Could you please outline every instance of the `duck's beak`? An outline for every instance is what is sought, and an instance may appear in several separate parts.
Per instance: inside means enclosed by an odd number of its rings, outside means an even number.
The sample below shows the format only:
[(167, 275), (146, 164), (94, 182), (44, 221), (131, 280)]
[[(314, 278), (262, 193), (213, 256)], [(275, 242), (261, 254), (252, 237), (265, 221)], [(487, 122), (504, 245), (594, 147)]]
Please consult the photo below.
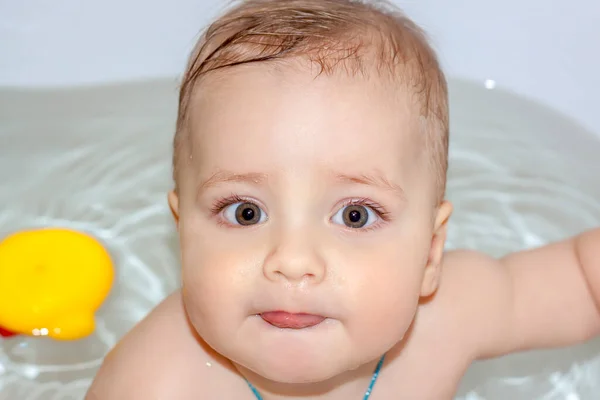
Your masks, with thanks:
[(0, 326), (0, 337), (8, 338), (14, 336), (18, 335), (17, 333), (10, 331)]

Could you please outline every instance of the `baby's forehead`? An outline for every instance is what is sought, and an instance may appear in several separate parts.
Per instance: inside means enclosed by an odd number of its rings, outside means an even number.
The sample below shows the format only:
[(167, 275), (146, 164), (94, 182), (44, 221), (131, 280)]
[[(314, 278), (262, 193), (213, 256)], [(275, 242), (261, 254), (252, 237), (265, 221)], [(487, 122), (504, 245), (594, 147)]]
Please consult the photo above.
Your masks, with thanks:
[(406, 172), (413, 169), (419, 153), (418, 117), (409, 97), (380, 82), (358, 77), (339, 75), (315, 76), (306, 71), (290, 70), (272, 70), (261, 68), (244, 68), (229, 74), (221, 75), (202, 88), (203, 93), (193, 103), (191, 129), (193, 152), (198, 160), (197, 168), (204, 172), (222, 169), (244, 173), (249, 170), (262, 172), (295, 169), (299, 171), (316, 171), (318, 165), (333, 170), (352, 170), (354, 175), (377, 175), (374, 170), (387, 175)]
[[(419, 126), (422, 120), (417, 95), (409, 85), (380, 76), (376, 72), (360, 74), (352, 74), (341, 69), (329, 74), (321, 74), (311, 68), (308, 62), (292, 61), (273, 63), (263, 63), (236, 67), (218, 71), (207, 75), (195, 92), (191, 106), (191, 116), (202, 122), (224, 115), (224, 111), (236, 111), (227, 115), (228, 119), (237, 117), (252, 110), (255, 117), (259, 114), (266, 118), (287, 118), (293, 112), (317, 115), (321, 118), (329, 116), (333, 119), (340, 116), (345, 121), (362, 120), (375, 127), (384, 123), (393, 123), (397, 126), (402, 125), (402, 133), (410, 133), (411, 129), (407, 129), (407, 125)], [(314, 104), (322, 106), (315, 110)], [(310, 123), (311, 119), (307, 117), (306, 124)]]
[(330, 136), (336, 140), (348, 140), (401, 141), (399, 145), (406, 146), (409, 139), (413, 140), (419, 137), (420, 118), (419, 109), (408, 90), (400, 85), (393, 85), (376, 77), (354, 76), (342, 73), (327, 75), (315, 75), (313, 71), (292, 67), (266, 67), (261, 65), (228, 70), (208, 81), (198, 90), (191, 108), (191, 135), (242, 135), (248, 138), (260, 136), (262, 140), (273, 140), (294, 130), (298, 138), (318, 130), (324, 145)]

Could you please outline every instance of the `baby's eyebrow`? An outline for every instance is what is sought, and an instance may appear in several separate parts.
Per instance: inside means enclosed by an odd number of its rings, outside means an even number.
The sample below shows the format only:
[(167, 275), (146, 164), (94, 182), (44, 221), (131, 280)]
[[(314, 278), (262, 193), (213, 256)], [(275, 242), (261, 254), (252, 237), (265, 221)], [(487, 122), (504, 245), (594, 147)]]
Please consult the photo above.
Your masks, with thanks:
[(349, 183), (358, 184), (376, 187), (385, 190), (393, 192), (397, 196), (404, 200), (406, 199), (404, 191), (401, 186), (391, 181), (381, 174), (377, 172), (353, 175), (349, 174), (332, 172), (334, 179), (341, 183)]
[[(404, 200), (406, 199), (404, 191), (400, 185), (392, 182), (379, 172), (369, 173), (364, 173), (355, 175), (344, 173), (329, 171), (328, 173), (336, 182), (344, 184), (357, 184), (376, 187), (385, 190), (393, 192), (397, 196)], [(220, 184), (229, 182), (246, 183), (257, 185), (263, 184), (268, 179), (268, 175), (264, 173), (253, 172), (245, 173), (234, 173), (230, 171), (221, 170), (215, 173), (201, 183), (198, 189), (199, 193), (208, 188), (216, 186)]]
[(248, 183), (257, 185), (262, 183), (267, 180), (268, 177), (267, 174), (261, 173), (252, 172), (248, 173), (235, 173), (228, 171), (218, 171), (211, 176), (200, 184), (198, 190), (201, 191), (206, 189), (217, 185), (222, 183), (233, 182), (237, 182)]

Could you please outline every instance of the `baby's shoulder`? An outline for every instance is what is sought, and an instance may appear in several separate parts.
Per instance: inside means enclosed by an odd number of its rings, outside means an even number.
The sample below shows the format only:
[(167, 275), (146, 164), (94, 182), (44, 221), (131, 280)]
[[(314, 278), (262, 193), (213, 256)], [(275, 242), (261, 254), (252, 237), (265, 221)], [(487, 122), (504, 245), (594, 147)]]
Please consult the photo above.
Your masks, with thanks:
[(432, 298), (423, 300), (416, 323), (415, 336), (424, 336), (436, 341), (446, 338), (444, 342), (454, 349), (458, 349), (473, 361), (482, 357), (487, 357), (488, 348), (506, 336), (507, 315), (512, 307), (512, 297), (510, 289), (510, 278), (498, 260), (483, 253), (469, 250), (448, 251), (444, 258), (438, 290)]
[(106, 357), (85, 399), (90, 400), (182, 399), (183, 400), (199, 398), (198, 388), (204, 386), (202, 382), (208, 380), (208, 373), (204, 373), (211, 357), (205, 345), (200, 342), (188, 322), (182, 301), (181, 292), (177, 291), (168, 297), (126, 335)]

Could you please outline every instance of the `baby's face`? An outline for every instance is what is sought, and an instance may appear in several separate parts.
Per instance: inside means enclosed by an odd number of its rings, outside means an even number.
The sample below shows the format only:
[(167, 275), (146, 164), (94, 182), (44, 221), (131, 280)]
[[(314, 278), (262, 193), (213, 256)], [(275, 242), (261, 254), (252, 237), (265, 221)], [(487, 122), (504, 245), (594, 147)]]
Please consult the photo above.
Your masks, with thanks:
[(376, 359), (401, 340), (413, 320), (420, 298), (435, 289), (427, 267), (432, 251), (435, 213), (430, 172), (422, 166), (424, 162), (417, 121), (408, 97), (387, 83), (344, 76), (316, 76), (306, 71), (258, 66), (228, 70), (226, 75), (211, 78), (193, 101), (191, 112), (192, 157), (183, 174), (178, 199), (172, 194), (171, 202), (179, 217), (183, 270), (184, 300), (192, 324), (210, 346), (237, 364), (270, 379), (282, 382), (320, 381)]

